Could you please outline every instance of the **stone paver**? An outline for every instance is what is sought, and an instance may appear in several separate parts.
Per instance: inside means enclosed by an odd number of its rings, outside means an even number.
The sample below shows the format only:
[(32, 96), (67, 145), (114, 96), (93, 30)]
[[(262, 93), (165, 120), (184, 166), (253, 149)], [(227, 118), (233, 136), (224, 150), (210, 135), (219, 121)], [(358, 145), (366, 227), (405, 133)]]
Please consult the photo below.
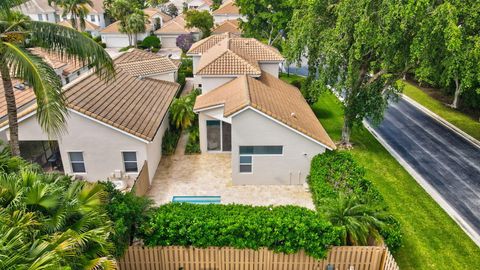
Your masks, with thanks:
[[(186, 196), (196, 196), (219, 195), (223, 204), (235, 203), (239, 204), (262, 205), (287, 205), (292, 204), (306, 207), (314, 209), (310, 193), (302, 186), (282, 186), (250, 185), (234, 186), (232, 182), (231, 171), (231, 163), (230, 154), (217, 154), (183, 155), (184, 151), (178, 149), (173, 156), (163, 156), (153, 180), (152, 186), (148, 194), (157, 204), (164, 204), (170, 202), (175, 195)], [(179, 141), (178, 148), (184, 149), (185, 143), (183, 139), (187, 137), (185, 133)]]

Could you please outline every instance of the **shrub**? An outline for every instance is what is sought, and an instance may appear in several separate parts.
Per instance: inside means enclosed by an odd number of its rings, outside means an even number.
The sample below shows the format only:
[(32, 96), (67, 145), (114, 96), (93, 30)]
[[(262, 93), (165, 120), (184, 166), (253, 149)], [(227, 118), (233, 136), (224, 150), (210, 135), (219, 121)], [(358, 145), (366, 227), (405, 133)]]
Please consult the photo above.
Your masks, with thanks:
[(101, 41), (101, 36), (100, 35), (98, 36), (93, 37), (93, 40), (98, 43), (102, 42)]
[(199, 130), (198, 121), (194, 120), (194, 125), (189, 129), (189, 133), (188, 140), (186, 145), (185, 154), (197, 154), (201, 153), (200, 147), (199, 136)]
[(158, 53), (160, 49), (158, 48), (152, 48), (151, 51), (153, 53)]
[(194, 42), (194, 39), (192, 34), (182, 34), (177, 37), (176, 42), (177, 47), (181, 48), (183, 53), (186, 53), (190, 48)]
[(158, 48), (158, 50), (161, 46), (161, 43), (159, 38), (157, 36), (153, 35), (147, 37), (140, 43), (140, 47), (145, 48)]
[(186, 77), (193, 77), (193, 61), (191, 58), (187, 57), (188, 58), (182, 58), (182, 62), (180, 68), (179, 73), (184, 73)]
[[(178, 75), (177, 79), (177, 83), (180, 84), (180, 90), (181, 90), (182, 90), (185, 85), (186, 81), (186, 78), (185, 73), (179, 72)], [(181, 91), (178, 91), (180, 92), (181, 92)]]
[(114, 185), (110, 182), (103, 182), (104, 188), (107, 191), (106, 208), (108, 215), (113, 223), (114, 232), (110, 237), (110, 241), (115, 245), (115, 256), (119, 257), (123, 256), (125, 251), (132, 243), (138, 227), (145, 217), (145, 214), (153, 203), (154, 202), (145, 197), (141, 197), (137, 196), (132, 192), (123, 193), (115, 189)]
[(264, 207), (258, 207), (243, 205), (198, 205), (192, 204), (170, 203), (159, 207), (150, 213), (148, 220), (140, 228), (139, 235), (147, 246), (165, 246), (172, 245), (191, 246), (203, 248), (211, 246), (257, 249), (264, 247), (276, 251), (290, 254), (303, 250), (308, 254), (316, 258), (324, 258), (330, 246), (339, 244), (340, 240), (341, 229), (333, 226), (327, 221), (319, 217), (316, 212), (305, 208), (294, 206)]
[[(344, 152), (329, 151), (316, 156), (312, 160), (310, 174), (308, 178), (308, 182), (314, 204), (320, 213), (325, 205), (336, 199), (341, 195), (356, 197), (361, 204), (370, 205), (383, 211), (387, 211), (388, 209), (382, 196), (369, 180), (365, 179), (365, 169), (358, 164), (350, 153)], [(379, 232), (382, 236), (392, 252), (401, 246), (402, 235), (399, 222), (392, 217), (388, 217), (385, 222), (387, 225), (382, 227)]]
[(123, 52), (127, 51), (132, 48), (134, 47), (132, 46), (129, 46), (119, 49), (119, 52)]
[(172, 127), (166, 131), (162, 140), (162, 154), (166, 155), (170, 155), (174, 153), (179, 139), (181, 131)]
[(106, 48), (107, 47), (106, 43), (100, 42), (99, 43), (102, 48)]

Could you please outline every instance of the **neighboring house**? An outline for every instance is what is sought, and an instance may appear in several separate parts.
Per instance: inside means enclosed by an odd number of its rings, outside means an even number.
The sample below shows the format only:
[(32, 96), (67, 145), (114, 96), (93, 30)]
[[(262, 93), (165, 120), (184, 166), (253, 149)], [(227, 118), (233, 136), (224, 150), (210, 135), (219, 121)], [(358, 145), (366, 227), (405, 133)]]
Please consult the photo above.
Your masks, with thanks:
[(213, 1), (211, 0), (193, 0), (187, 3), (188, 10), (189, 9), (195, 9), (201, 11), (210, 11), (211, 7), (211, 6), (213, 3)]
[(235, 34), (239, 36), (242, 34), (239, 23), (239, 20), (235, 20), (226, 20), (221, 23), (214, 28), (212, 32), (212, 34), (219, 34), (228, 33)]
[(232, 173), (233, 185), (303, 185), (309, 172), (311, 159), (316, 155), (325, 151), (336, 149), (335, 145), (324, 129), (298, 89), (263, 71), (260, 76), (242, 75), (212, 90), (197, 97), (194, 110), (199, 116), (200, 146), (202, 153), (231, 153)]
[[(99, 36), (100, 26), (97, 25), (89, 21), (85, 21), (85, 27), (84, 32), (90, 33), (93, 36), (91, 37), (95, 37)], [(72, 25), (70, 20), (67, 20), (59, 22), (57, 24), (67, 27), (71, 28), (75, 28)], [(77, 20), (77, 29), (81, 29), (80, 24)]]
[(179, 35), (186, 34), (193, 34), (194, 40), (198, 40), (200, 35), (200, 31), (195, 28), (186, 28), (186, 23), (184, 15), (180, 15), (166, 23), (159, 29), (155, 31), (155, 35), (161, 40), (162, 48), (177, 48), (176, 42), (176, 38), (177, 39)]
[(235, 2), (231, 0), (229, 2), (228, 0), (222, 4), (218, 9), (212, 12), (215, 24), (219, 24), (225, 21), (226, 20), (236, 20), (241, 19), (245, 20), (245, 18), (244, 17), (240, 15), (240, 12), (238, 7), (235, 3)]
[[(177, 72), (177, 66), (168, 59), (139, 50), (132, 50), (121, 55), (114, 61), (117, 72), (115, 80), (107, 81), (100, 80), (94, 72), (87, 73), (63, 89), (69, 114), (67, 119), (65, 132), (58, 137), (45, 134), (40, 127), (35, 116), (35, 98), (31, 89), (15, 90), (19, 112), (19, 133), (20, 145), (23, 156), (28, 150), (45, 151), (43, 160), (63, 164), (63, 171), (67, 174), (92, 181), (111, 179), (134, 179), (146, 163), (151, 181), (161, 158), (162, 140), (164, 133), (168, 128), (168, 109), (179, 88), (179, 84), (171, 81), (154, 79), (161, 75)], [(0, 134), (8, 140), (8, 125), (3, 94), (0, 98), (0, 111), (3, 115), (0, 119)], [(145, 66), (155, 66), (155, 70), (146, 70)], [(175, 74), (171, 74), (163, 78), (173, 79)], [(42, 148), (49, 145), (55, 145), (50, 149)], [(168, 67), (160, 67), (160, 62)]]
[[(108, 48), (121, 48), (129, 46), (129, 42), (128, 35), (120, 31), (120, 21), (116, 21), (99, 32), (102, 38), (102, 42), (105, 43)], [(148, 17), (147, 21), (145, 25), (146, 31), (143, 33), (137, 33), (137, 40), (142, 40), (148, 36), (156, 30), (164, 26), (168, 22), (172, 19), (170, 16), (155, 8), (148, 8), (143, 10)]]
[(210, 36), (193, 44), (187, 54), (193, 58), (193, 64), (194, 84), (202, 89), (203, 94), (217, 87), (242, 75), (247, 74), (253, 77), (260, 77), (263, 70), (278, 78), (280, 64), (285, 60), (275, 47), (266, 45), (255, 39), (251, 38), (242, 38), (230, 33)]
[[(28, 16), (35, 21), (44, 21), (49, 22), (56, 23), (70, 19), (70, 14), (63, 18), (63, 9), (52, 3), (51, 5), (48, 4), (48, 0), (30, 0), (14, 8), (16, 10)], [(86, 17), (86, 21), (90, 22), (102, 28), (106, 27), (105, 18), (105, 12), (103, 8), (103, 0), (91, 0), (92, 5), (87, 5), (89, 12)]]
[(69, 59), (65, 56), (61, 56), (60, 54), (49, 52), (43, 49), (39, 48), (32, 48), (28, 50), (34, 54), (40, 57), (54, 69), (56, 73), (61, 79), (63, 86), (71, 82), (89, 70), (89, 68), (81, 63), (81, 62), (74, 59)]

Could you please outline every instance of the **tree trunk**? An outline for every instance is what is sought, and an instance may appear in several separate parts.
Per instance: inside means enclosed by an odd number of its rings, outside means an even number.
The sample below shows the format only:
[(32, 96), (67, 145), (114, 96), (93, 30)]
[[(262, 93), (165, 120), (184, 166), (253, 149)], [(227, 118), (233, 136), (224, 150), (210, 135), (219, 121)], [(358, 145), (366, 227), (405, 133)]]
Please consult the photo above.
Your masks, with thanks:
[(455, 86), (456, 86), (454, 95), (454, 99), (451, 105), (451, 107), (457, 109), (458, 105), (459, 98), (461, 91), (461, 83), (459, 83), (459, 81), (456, 77), (455, 82)]
[(346, 116), (344, 116), (344, 123), (342, 129), (342, 138), (340, 143), (340, 147), (343, 148), (349, 149), (352, 148), (352, 145), (350, 141), (351, 129), (351, 124), (349, 118)]
[(4, 90), (4, 93), (7, 105), (8, 120), (9, 128), (10, 139), (9, 144), (10, 144), (11, 152), (13, 156), (20, 156), (19, 140), (18, 133), (18, 126), (17, 109), (13, 86), (11, 81), (10, 72), (7, 64), (2, 61), (0, 63), (1, 67), (0, 68)]

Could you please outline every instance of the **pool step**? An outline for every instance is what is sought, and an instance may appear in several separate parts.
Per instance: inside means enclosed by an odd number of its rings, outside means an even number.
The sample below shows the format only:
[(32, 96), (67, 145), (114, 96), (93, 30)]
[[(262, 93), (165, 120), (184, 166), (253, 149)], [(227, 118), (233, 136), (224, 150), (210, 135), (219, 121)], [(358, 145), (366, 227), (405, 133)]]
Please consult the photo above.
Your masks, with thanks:
[(220, 204), (221, 202), (221, 196), (173, 196), (172, 201), (173, 202), (185, 203), (200, 204)]

